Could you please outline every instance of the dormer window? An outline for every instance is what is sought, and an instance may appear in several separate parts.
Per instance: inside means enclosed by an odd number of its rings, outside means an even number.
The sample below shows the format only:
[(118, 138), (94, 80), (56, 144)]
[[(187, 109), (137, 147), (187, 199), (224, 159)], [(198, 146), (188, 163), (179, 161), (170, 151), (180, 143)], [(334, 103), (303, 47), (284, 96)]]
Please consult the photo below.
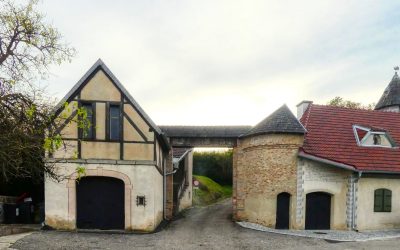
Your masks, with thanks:
[(360, 146), (371, 147), (386, 147), (390, 148), (395, 147), (395, 144), (393, 140), (387, 132), (381, 129), (375, 129), (357, 125), (353, 125), (353, 129), (357, 144)]

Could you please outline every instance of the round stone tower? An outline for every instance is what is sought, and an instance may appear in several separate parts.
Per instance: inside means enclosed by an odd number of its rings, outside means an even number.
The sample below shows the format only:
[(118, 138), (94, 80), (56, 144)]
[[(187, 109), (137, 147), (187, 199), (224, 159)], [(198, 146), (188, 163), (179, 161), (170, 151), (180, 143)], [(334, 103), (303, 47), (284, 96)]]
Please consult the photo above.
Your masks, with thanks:
[(297, 192), (297, 156), (299, 148), (303, 144), (305, 129), (285, 104), (238, 139), (237, 147), (234, 148), (233, 171), (233, 219), (240, 221), (248, 221), (274, 228), (298, 228), (295, 224)]

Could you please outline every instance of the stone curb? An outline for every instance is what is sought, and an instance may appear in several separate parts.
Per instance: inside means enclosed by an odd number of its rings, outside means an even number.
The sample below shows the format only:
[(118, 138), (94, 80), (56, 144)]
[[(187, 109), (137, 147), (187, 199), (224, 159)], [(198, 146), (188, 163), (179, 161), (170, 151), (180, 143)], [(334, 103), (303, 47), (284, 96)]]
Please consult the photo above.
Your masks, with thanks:
[[(322, 230), (315, 230), (311, 231), (303, 230), (279, 230), (266, 227), (255, 223), (245, 222), (237, 222), (235, 223), (244, 228), (265, 232), (284, 235), (291, 236), (309, 238), (313, 238), (326, 240), (334, 242), (363, 242), (375, 240), (382, 240), (389, 239), (400, 238), (400, 231), (396, 230), (395, 235), (383, 235), (391, 231), (375, 231), (374, 233), (382, 235), (380, 236), (370, 236), (369, 234), (361, 232), (360, 233), (353, 231), (340, 231), (340, 235), (347, 236), (344, 238), (339, 235), (332, 235), (333, 234), (338, 234), (338, 231)], [(319, 231), (322, 234), (318, 234)]]

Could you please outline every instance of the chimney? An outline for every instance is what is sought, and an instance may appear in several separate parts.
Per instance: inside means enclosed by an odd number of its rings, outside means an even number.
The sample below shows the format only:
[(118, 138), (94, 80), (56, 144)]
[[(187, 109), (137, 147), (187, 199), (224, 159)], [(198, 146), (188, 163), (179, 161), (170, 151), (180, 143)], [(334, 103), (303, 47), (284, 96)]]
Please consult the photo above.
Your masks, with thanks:
[(309, 106), (309, 105), (313, 103), (312, 101), (303, 100), (303, 101), (296, 105), (297, 109), (297, 118), (300, 119)]

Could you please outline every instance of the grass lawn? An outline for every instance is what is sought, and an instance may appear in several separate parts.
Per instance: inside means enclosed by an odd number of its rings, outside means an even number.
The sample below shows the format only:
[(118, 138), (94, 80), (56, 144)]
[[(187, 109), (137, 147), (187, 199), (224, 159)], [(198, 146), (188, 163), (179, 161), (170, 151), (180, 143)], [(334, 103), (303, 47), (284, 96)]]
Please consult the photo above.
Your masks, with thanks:
[(200, 183), (200, 184), (198, 189), (194, 189), (193, 192), (193, 204), (199, 206), (209, 205), (218, 201), (225, 198), (231, 197), (232, 193), (232, 186), (222, 186), (211, 179), (205, 176), (201, 176), (195, 175), (192, 177)]

